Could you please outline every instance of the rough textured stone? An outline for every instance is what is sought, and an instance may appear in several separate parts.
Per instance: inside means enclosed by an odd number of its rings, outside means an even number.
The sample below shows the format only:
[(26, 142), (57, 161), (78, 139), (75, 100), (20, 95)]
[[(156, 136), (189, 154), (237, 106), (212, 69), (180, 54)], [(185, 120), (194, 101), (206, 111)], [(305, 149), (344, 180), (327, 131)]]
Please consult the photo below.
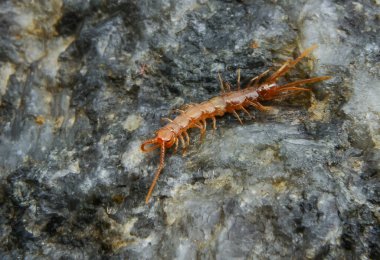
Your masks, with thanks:
[[(380, 71), (379, 2), (366, 0), (353, 2), (325, 0), (317, 1), (206, 1), (202, 0), (172, 1), (24, 1), (1, 1), (0, 9), (0, 258), (98, 259), (105, 257), (136, 259), (287, 259), (291, 258), (364, 259), (380, 258), (379, 202), (380, 138)], [(217, 72), (221, 71), (224, 78), (234, 84), (239, 67), (244, 81), (295, 56), (313, 43), (320, 45), (311, 58), (306, 59), (284, 79), (289, 80), (320, 75), (332, 75), (332, 80), (310, 86), (313, 92), (270, 103), (275, 109), (273, 113), (252, 112), (256, 118), (252, 121), (246, 118), (243, 127), (231, 116), (220, 117), (216, 133), (209, 131), (203, 143), (199, 144), (197, 131), (190, 131), (193, 143), (186, 156), (168, 154), (166, 165), (149, 205), (145, 205), (144, 199), (157, 165), (157, 154), (143, 154), (139, 149), (140, 143), (160, 127), (160, 119), (185, 103), (199, 102), (219, 94)]]

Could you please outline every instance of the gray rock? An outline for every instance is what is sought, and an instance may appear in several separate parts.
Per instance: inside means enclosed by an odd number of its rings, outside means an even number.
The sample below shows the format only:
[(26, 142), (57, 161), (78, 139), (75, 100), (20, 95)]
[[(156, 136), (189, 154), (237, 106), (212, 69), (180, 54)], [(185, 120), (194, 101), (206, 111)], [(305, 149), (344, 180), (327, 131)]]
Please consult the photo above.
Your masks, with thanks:
[[(1, 1), (0, 9), (0, 258), (95, 259), (105, 258), (152, 259), (302, 259), (306, 258), (347, 259), (380, 259), (379, 209), (380, 197), (379, 171), (380, 167), (380, 71), (379, 2), (362, 0), (350, 3), (342, 1), (190, 1), (68, 1)], [(267, 103), (275, 108), (271, 114), (254, 111), (255, 121), (244, 117), (244, 126), (229, 115), (218, 119), (216, 132), (208, 131), (205, 140), (200, 144), (198, 131), (190, 130), (192, 144), (185, 156), (168, 152), (166, 164), (150, 203), (145, 206), (144, 199), (158, 163), (158, 153), (143, 154), (139, 148), (142, 141), (151, 137), (160, 126), (160, 119), (185, 103), (198, 103), (220, 94), (217, 71), (234, 86), (236, 81), (236, 70), (240, 67), (243, 82), (293, 57), (315, 42), (319, 48), (286, 76), (284, 81), (323, 75), (333, 76), (331, 80), (309, 86), (314, 92)]]

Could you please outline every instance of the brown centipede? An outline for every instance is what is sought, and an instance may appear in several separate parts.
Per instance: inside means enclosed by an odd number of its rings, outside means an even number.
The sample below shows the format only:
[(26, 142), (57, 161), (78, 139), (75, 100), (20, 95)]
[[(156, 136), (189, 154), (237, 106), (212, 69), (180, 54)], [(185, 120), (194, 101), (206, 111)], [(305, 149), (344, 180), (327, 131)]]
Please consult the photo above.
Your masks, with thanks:
[(237, 90), (231, 90), (230, 85), (222, 81), (219, 73), (219, 78), (222, 94), (202, 103), (188, 105), (182, 110), (178, 110), (180, 114), (172, 120), (167, 118), (168, 123), (160, 129), (156, 131), (154, 138), (146, 140), (141, 146), (142, 151), (147, 152), (160, 148), (160, 161), (153, 180), (146, 197), (145, 202), (148, 203), (160, 174), (164, 167), (165, 153), (167, 148), (174, 146), (174, 152), (177, 152), (179, 140), (184, 150), (190, 143), (190, 139), (187, 131), (191, 128), (199, 128), (201, 133), (202, 139), (206, 131), (206, 119), (211, 119), (213, 128), (216, 129), (216, 116), (222, 116), (226, 113), (232, 113), (242, 125), (242, 121), (236, 111), (241, 110), (249, 116), (252, 117), (246, 108), (252, 106), (260, 111), (268, 111), (270, 108), (263, 105), (260, 102), (274, 99), (305, 91), (311, 91), (310, 89), (298, 87), (301, 85), (327, 80), (331, 76), (323, 76), (300, 80), (281, 85), (277, 85), (277, 80), (284, 75), (302, 59), (318, 46), (313, 45), (301, 53), (299, 57), (294, 60), (290, 59), (283, 64), (278, 70), (269, 76), (261, 84), (260, 81), (270, 70), (268, 70), (258, 76), (251, 79), (244, 88), (240, 88), (240, 70), (238, 70), (237, 81)]

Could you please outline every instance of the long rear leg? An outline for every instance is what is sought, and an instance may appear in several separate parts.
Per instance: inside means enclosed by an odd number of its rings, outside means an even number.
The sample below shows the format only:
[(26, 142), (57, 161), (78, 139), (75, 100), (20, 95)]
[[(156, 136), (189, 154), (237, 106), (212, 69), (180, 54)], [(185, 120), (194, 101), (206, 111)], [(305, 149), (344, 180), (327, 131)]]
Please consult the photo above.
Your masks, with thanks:
[(308, 79), (300, 80), (293, 82), (291, 82), (276, 88), (277, 89), (281, 89), (290, 87), (294, 87), (299, 86), (304, 84), (308, 84), (317, 82), (330, 79), (332, 77), (328, 76), (323, 76), (319, 77), (316, 77)]
[[(303, 88), (299, 87), (299, 86), (310, 83), (314, 83), (332, 78), (329, 76), (320, 76), (322, 77), (318, 77), (302, 80), (300, 80), (283, 85), (278, 87), (274, 89), (274, 97), (272, 98), (285, 97), (291, 95), (295, 92), (302, 91), (311, 91), (311, 89), (307, 88)], [(281, 94), (285, 92), (289, 92), (290, 93), (283, 94)]]
[(161, 146), (160, 155), (160, 161), (159, 166), (155, 174), (154, 178), (146, 196), (146, 197), (145, 201), (147, 205), (148, 203), (155, 186), (160, 175), (164, 167), (165, 151), (165, 142), (162, 142)]
[(307, 88), (293, 87), (287, 87), (285, 88), (280, 89), (270, 98), (273, 99), (282, 98), (293, 95), (294, 94), (298, 92), (304, 91), (311, 92), (311, 89)]
[(187, 132), (185, 131), (184, 130), (185, 139), (186, 137), (186, 143), (188, 147), (190, 144), (190, 138)]
[(282, 76), (287, 73), (288, 70), (293, 67), (302, 59), (315, 49), (318, 46), (315, 44), (313, 45), (305, 50), (305, 51), (301, 53), (299, 57), (294, 60), (289, 60), (278, 70), (269, 77), (265, 82), (266, 84), (270, 84), (276, 82), (278, 78)]
[(285, 92), (303, 91), (309, 91), (310, 93), (311, 89), (307, 88), (293, 87), (285, 87), (287, 88), (282, 88), (277, 91), (276, 94), (279, 94)]

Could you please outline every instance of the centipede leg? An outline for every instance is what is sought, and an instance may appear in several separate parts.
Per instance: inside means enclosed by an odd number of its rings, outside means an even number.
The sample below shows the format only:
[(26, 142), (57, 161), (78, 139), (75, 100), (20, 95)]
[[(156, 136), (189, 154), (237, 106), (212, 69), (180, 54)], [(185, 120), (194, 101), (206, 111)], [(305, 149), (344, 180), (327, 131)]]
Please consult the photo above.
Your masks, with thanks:
[(191, 145), (190, 144), (190, 138), (187, 132), (185, 130), (184, 134), (186, 139), (187, 146)]
[[(194, 124), (194, 126), (200, 129), (201, 136), (204, 134), (205, 130), (203, 125), (201, 121), (200, 123), (198, 123)], [(202, 143), (202, 138), (200, 140)]]
[(171, 123), (174, 121), (169, 118), (161, 118), (162, 121), (167, 121)]
[(243, 126), (243, 123), (239, 116), (234, 109), (233, 111), (232, 109), (232, 114), (237, 118), (241, 125), (242, 124)]
[(203, 132), (201, 134), (200, 142), (203, 142), (205, 136), (207, 125), (207, 123), (205, 119), (201, 120), (201, 121), (203, 129)]
[(225, 85), (228, 91), (231, 91), (231, 86), (229, 82), (225, 82)]
[(165, 151), (165, 143), (164, 141), (161, 145), (160, 157), (160, 161), (159, 166), (155, 174), (154, 178), (146, 196), (146, 197), (145, 201), (147, 205), (151, 196), (155, 186), (160, 175), (160, 174), (164, 167)]
[(224, 84), (220, 73), (218, 71), (218, 78), (219, 80), (222, 93), (225, 93), (226, 92), (224, 88)]
[(204, 127), (204, 131), (206, 131), (207, 127), (207, 123), (205, 119), (203, 119), (202, 122)]
[(245, 112), (251, 119), (255, 119), (254, 118), (249, 112), (250, 111), (248, 111), (242, 106), (239, 108), (244, 111), (242, 112)]
[(264, 112), (272, 110), (272, 108), (267, 106), (264, 106), (260, 103), (256, 101), (248, 101), (249, 104), (253, 106), (260, 111), (266, 111)]
[(217, 127), (216, 126), (216, 118), (215, 117), (211, 117), (213, 125), (213, 131), (214, 133)]
[(278, 89), (273, 97), (274, 98), (283, 98), (289, 96), (290, 96), (296, 93), (296, 92), (305, 91), (311, 92), (311, 90), (307, 88), (291, 87), (285, 87), (287, 88), (282, 88)]
[(174, 109), (170, 111), (169, 114), (170, 115), (174, 113), (178, 113), (181, 114), (185, 111), (184, 110), (178, 109)]
[(175, 147), (173, 153), (176, 154), (177, 153), (178, 145), (178, 138), (176, 138), (175, 141)]
[(186, 145), (183, 137), (182, 134), (179, 136), (180, 142), (181, 140), (181, 145), (183, 150), (182, 154), (184, 154), (186, 150)]

